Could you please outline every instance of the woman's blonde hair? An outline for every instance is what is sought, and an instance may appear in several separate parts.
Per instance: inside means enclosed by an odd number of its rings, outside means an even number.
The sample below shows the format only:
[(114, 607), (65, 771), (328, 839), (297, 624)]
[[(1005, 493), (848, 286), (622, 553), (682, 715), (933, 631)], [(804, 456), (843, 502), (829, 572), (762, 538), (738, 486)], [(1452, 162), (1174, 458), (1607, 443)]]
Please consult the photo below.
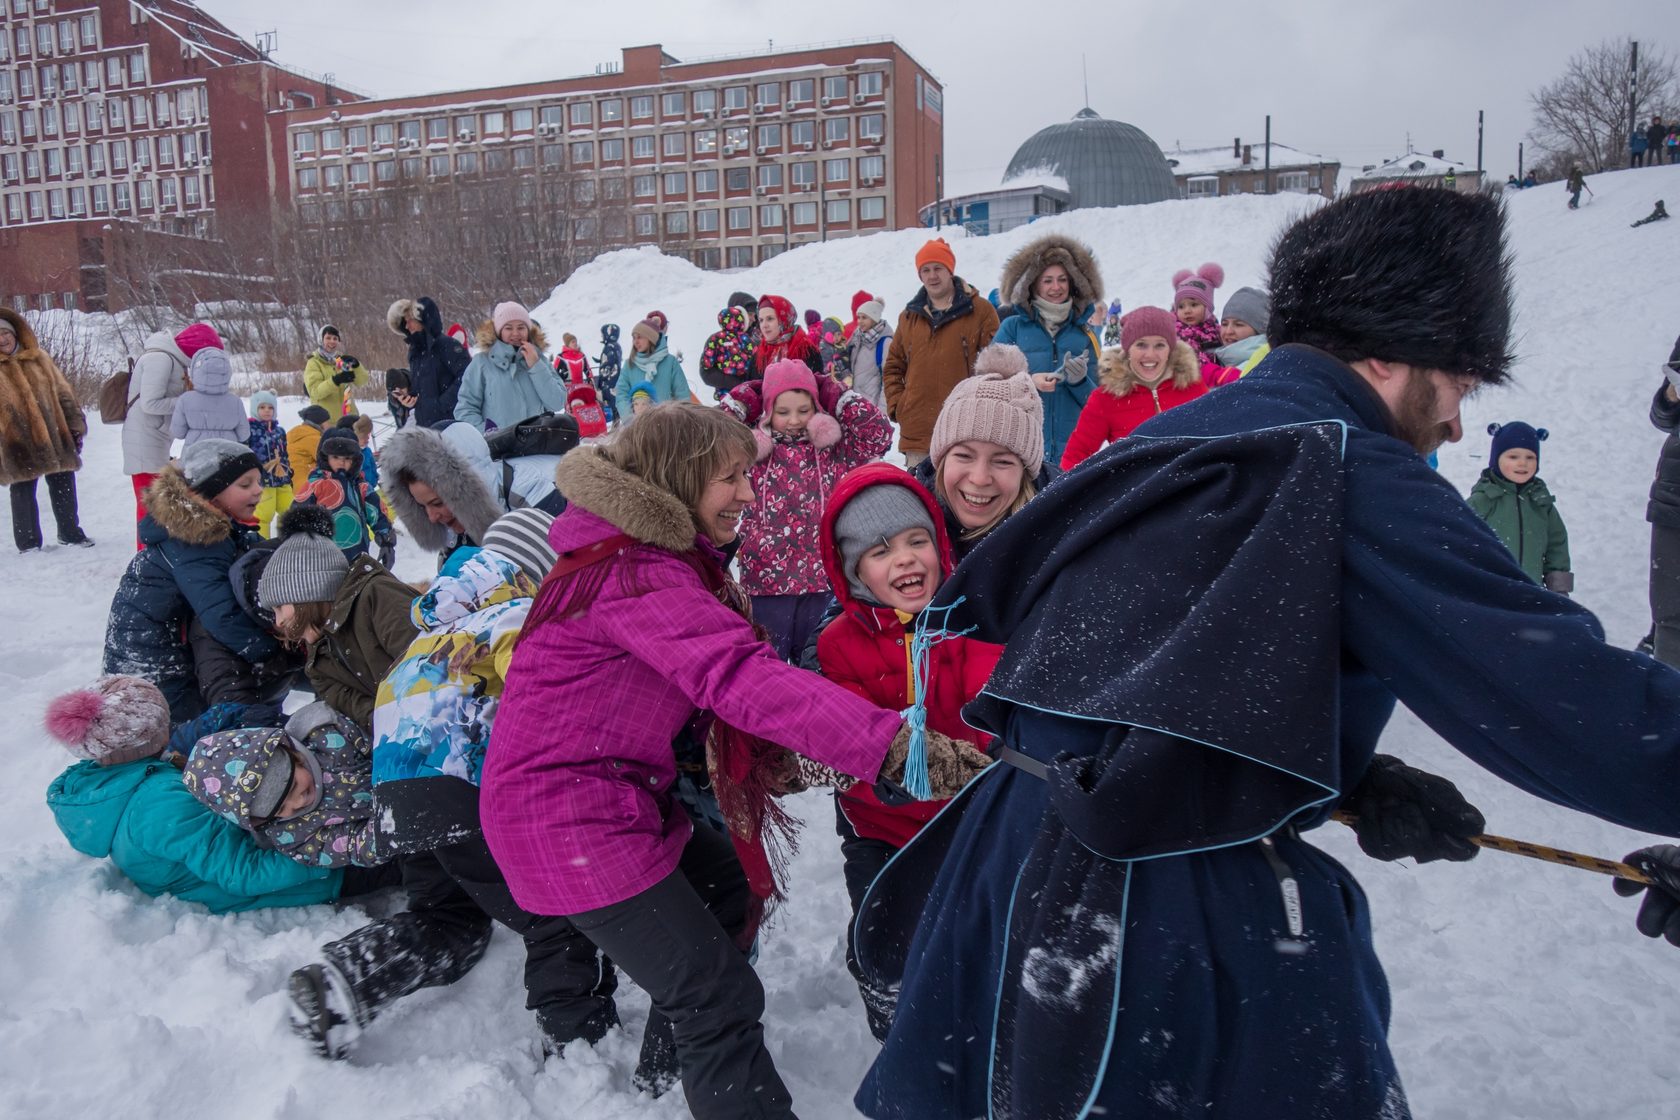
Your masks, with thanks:
[[(1036, 494), (1036, 485), (1034, 479), (1026, 473), (1023, 463), (1023, 475), (1020, 489), (1014, 500), (991, 522), (976, 528), (964, 528), (959, 538), (966, 541), (975, 540), (989, 533), (1010, 516), (1022, 509)], [(946, 510), (953, 508), (943, 483), (943, 458), (935, 464), (934, 488), (939, 501)]]
[(668, 402), (647, 410), (623, 427), (601, 451), (610, 463), (677, 497), (694, 516), (706, 488), (735, 457), (750, 464), (756, 459), (757, 447), (750, 429), (729, 413), (692, 402)]

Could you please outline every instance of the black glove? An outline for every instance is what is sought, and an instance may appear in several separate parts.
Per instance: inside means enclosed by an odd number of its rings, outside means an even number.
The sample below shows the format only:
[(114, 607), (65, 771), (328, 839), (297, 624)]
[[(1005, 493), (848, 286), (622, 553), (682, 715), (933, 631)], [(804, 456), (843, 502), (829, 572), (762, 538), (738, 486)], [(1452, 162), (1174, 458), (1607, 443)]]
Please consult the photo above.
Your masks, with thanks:
[(331, 379), (334, 384), (341, 385), (350, 385), (354, 380), (354, 372), (350, 370), (341, 370), (333, 375)]
[(1680, 946), (1680, 846), (1665, 844), (1644, 848), (1629, 854), (1623, 859), (1656, 881), (1650, 886), (1619, 878), (1613, 881), (1613, 888), (1619, 896), (1631, 897), (1643, 891), (1646, 896), (1640, 906), (1636, 919), (1636, 928), (1648, 938), (1665, 937), (1671, 945)]
[(1356, 786), (1343, 800), (1340, 807), (1356, 816), (1354, 827), (1360, 848), (1371, 858), (1388, 861), (1410, 857), (1422, 864), (1440, 859), (1468, 861), (1480, 850), (1467, 839), (1486, 830), (1483, 814), (1464, 799), (1454, 784), (1447, 779), (1413, 768), (1393, 757), (1378, 754)]

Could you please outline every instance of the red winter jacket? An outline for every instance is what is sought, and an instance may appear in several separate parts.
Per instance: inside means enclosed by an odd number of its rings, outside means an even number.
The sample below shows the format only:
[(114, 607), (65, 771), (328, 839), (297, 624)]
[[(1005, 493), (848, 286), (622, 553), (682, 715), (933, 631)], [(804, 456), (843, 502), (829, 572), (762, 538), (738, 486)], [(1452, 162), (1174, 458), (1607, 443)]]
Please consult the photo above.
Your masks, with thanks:
[(1169, 361), (1168, 374), (1154, 389), (1145, 386), (1134, 374), (1124, 351), (1116, 348), (1103, 351), (1099, 363), (1098, 389), (1089, 396), (1065, 448), (1060, 467), (1068, 471), (1110, 444), (1130, 434), (1143, 422), (1171, 408), (1204, 395), (1209, 389), (1200, 376), (1198, 355), (1188, 342), (1176, 341)]
[[(836, 486), (822, 524), (822, 561), (843, 612), (818, 637), (818, 657), (823, 676), (883, 708), (901, 712), (912, 703), (910, 644), (915, 624), (914, 616), (860, 602), (849, 591), (835, 537), (834, 524), (839, 512), (861, 489), (876, 485), (900, 485), (916, 493), (930, 513), (941, 560), (941, 579), (950, 577), (952, 552), (943, 517), (932, 495), (899, 467), (884, 463), (872, 463), (852, 470)], [(951, 638), (934, 645), (929, 652), (927, 722), (929, 728), (984, 748), (990, 737), (964, 724), (959, 709), (980, 692), (1000, 657), (1003, 647), (966, 638)], [(859, 783), (840, 796), (839, 803), (856, 834), (902, 848), (947, 802), (918, 802), (903, 806), (882, 805), (868, 783)]]
[(556, 360), (556, 372), (572, 386), (589, 384), (591, 373), (587, 357), (579, 350), (573, 347), (567, 347), (561, 350)]

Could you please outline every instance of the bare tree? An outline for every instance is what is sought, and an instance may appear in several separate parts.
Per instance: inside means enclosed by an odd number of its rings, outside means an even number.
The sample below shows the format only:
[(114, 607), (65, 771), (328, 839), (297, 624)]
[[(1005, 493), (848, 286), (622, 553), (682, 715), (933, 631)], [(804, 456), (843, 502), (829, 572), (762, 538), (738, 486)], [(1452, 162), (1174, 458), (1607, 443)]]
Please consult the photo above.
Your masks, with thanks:
[[(1625, 165), (1629, 154), (1630, 76), (1630, 39), (1608, 40), (1575, 53), (1562, 75), (1529, 95), (1536, 119), (1529, 137), (1544, 150), (1590, 170), (1601, 171)], [(1680, 105), (1680, 72), (1672, 55), (1650, 43), (1640, 43), (1639, 83), (1631, 106), (1634, 120), (1643, 125), (1655, 113), (1671, 119)]]

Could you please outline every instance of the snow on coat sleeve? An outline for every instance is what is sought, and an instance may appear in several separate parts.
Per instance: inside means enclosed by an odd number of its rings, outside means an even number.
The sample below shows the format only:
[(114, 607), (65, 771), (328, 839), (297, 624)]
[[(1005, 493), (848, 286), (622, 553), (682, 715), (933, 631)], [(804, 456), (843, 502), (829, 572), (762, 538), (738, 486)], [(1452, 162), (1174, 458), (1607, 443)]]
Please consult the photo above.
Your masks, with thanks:
[(1680, 836), (1680, 673), (1646, 656), (1606, 644), (1599, 621), (1586, 609), (1530, 581), (1498, 539), (1479, 522), (1446, 482), (1410, 451), (1389, 450), (1410, 460), (1384, 470), (1348, 471), (1343, 642), (1431, 729), (1478, 764), (1538, 797), (1635, 829)]
[(614, 603), (612, 608), (593, 612), (609, 639), (666, 677), (688, 699), (736, 728), (787, 748), (861, 780), (874, 780), (902, 721), (897, 713), (881, 709), (816, 675), (783, 662), (768, 645), (756, 639), (750, 624), (711, 596), (685, 568), (679, 575), (667, 565), (647, 567), (644, 578), (650, 586), (643, 594)]

